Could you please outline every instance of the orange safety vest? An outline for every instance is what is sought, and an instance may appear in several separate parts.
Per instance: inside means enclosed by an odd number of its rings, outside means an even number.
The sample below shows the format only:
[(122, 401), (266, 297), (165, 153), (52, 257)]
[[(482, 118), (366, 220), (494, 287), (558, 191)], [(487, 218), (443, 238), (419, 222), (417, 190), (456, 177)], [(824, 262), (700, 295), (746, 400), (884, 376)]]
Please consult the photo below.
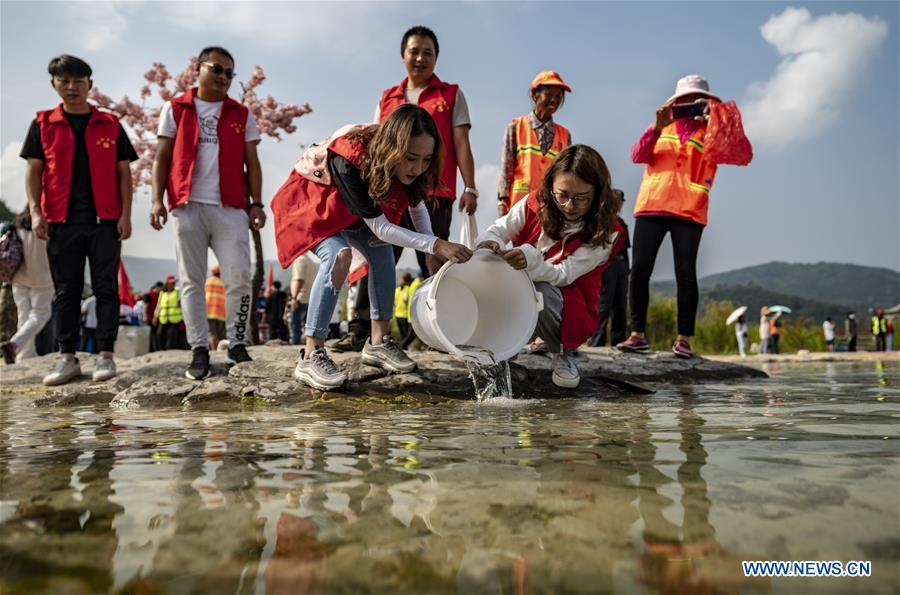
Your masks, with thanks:
[(530, 122), (530, 117), (527, 115), (514, 119), (517, 148), (515, 165), (512, 183), (508, 190), (508, 194), (510, 198), (510, 207), (530, 193), (536, 193), (540, 187), (544, 174), (554, 159), (560, 152), (571, 144), (571, 137), (569, 131), (561, 125), (554, 123), (554, 136), (551, 146), (546, 154), (542, 153), (539, 139)]
[(707, 127), (702, 126), (682, 144), (679, 138), (675, 122), (663, 129), (654, 147), (652, 160), (646, 166), (633, 215), (667, 215), (689, 220), (706, 226), (707, 220), (709, 192), (718, 167), (704, 158), (704, 146), (702, 140)]
[(205, 292), (207, 307), (207, 318), (217, 320), (226, 320), (226, 290), (223, 282), (220, 277), (212, 276), (206, 280), (205, 287)]

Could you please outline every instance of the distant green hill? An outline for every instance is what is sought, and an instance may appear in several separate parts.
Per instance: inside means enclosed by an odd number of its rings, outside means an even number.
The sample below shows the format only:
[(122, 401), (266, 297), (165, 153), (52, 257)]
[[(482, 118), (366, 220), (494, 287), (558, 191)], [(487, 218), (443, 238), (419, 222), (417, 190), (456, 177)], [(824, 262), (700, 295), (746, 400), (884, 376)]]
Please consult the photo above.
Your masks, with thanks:
[[(876, 306), (889, 307), (900, 303), (900, 273), (887, 269), (835, 263), (799, 264), (779, 262), (774, 262), (708, 276), (700, 279), (701, 295), (705, 298), (726, 299), (741, 305), (750, 305), (760, 301), (760, 305), (782, 303), (792, 308), (796, 306), (820, 313), (826, 310), (833, 316), (837, 312), (855, 311), (861, 314)], [(654, 282), (651, 287), (652, 291), (664, 295), (675, 295), (675, 281)]]
[(753, 321), (758, 320), (759, 312), (763, 306), (769, 306), (778, 304), (790, 307), (794, 318), (804, 317), (809, 318), (816, 322), (824, 321), (826, 317), (830, 316), (837, 321), (843, 320), (849, 309), (844, 306), (825, 303), (762, 289), (754, 285), (733, 285), (729, 286), (718, 286), (701, 290), (702, 300), (729, 301), (737, 306), (744, 305), (748, 306), (747, 321)]
[(706, 288), (724, 285), (755, 285), (766, 290), (821, 302), (848, 306), (861, 310), (877, 306), (890, 307), (900, 302), (900, 273), (888, 269), (835, 263), (797, 264), (781, 262), (774, 262), (705, 277), (701, 281), (701, 287)]

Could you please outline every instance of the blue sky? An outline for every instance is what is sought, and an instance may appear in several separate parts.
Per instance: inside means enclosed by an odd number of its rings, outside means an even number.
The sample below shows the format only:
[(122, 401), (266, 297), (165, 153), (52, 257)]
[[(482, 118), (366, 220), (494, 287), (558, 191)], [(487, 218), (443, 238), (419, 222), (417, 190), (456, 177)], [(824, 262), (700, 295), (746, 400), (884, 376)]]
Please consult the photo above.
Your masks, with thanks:
[[(259, 90), (285, 102), (310, 103), (315, 112), (297, 121), (300, 130), (279, 144), (267, 139), (260, 145), (266, 201), (285, 179), (303, 144), (313, 142), (345, 123), (370, 120), (381, 91), (404, 77), (398, 44), (405, 28), (422, 23), (435, 29), (442, 45), (436, 72), (445, 80), (459, 83), (469, 101), (473, 122), (471, 137), (482, 195), (479, 218), (482, 228), (493, 219), (502, 132), (508, 120), (529, 111), (528, 83), (539, 70), (556, 69), (574, 89), (555, 118), (570, 129), (576, 142), (591, 144), (605, 156), (616, 184), (626, 192), (628, 220), (643, 169), (629, 162), (629, 149), (684, 73), (702, 73), (721, 97), (736, 100), (744, 112), (756, 159), (747, 167), (721, 167), (711, 194), (710, 222), (701, 245), (700, 273), (708, 274), (775, 260), (798, 262), (836, 261), (900, 269), (900, 76), (897, 2), (799, 3), (764, 2), (566, 3), (559, 2), (249, 3), (31, 3), (2, 1), (2, 36), (0, 135), (3, 198), (16, 207), (24, 205), (23, 161), (16, 156), (33, 113), (57, 103), (45, 72), (49, 58), (62, 52), (73, 53), (92, 63), (95, 85), (116, 100), (126, 93), (135, 98), (150, 62), (162, 61), (175, 73), (205, 44), (223, 44), (236, 56), (238, 79), (246, 79), (255, 63), (263, 66), (269, 78)], [(147, 223), (149, 198), (142, 190), (135, 206), (135, 237), (124, 245), (124, 254), (175, 258), (171, 231), (153, 232)], [(658, 260), (656, 278), (672, 277), (671, 252), (665, 247)], [(269, 257), (274, 247), (270, 226), (264, 235)]]

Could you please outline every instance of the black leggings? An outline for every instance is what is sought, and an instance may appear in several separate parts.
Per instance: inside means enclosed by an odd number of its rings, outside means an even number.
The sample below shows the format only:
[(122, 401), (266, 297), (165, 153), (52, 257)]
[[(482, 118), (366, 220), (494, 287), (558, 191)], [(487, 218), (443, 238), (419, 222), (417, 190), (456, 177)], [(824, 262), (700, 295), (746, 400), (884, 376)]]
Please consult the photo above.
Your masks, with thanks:
[(678, 334), (693, 337), (699, 294), (696, 271), (696, 260), (704, 225), (672, 217), (660, 216), (636, 217), (633, 239), (632, 266), (630, 280), (630, 300), (632, 324), (632, 332), (646, 332), (647, 313), (649, 302), (649, 283), (659, 249), (667, 232), (671, 234), (677, 290), (677, 314)]

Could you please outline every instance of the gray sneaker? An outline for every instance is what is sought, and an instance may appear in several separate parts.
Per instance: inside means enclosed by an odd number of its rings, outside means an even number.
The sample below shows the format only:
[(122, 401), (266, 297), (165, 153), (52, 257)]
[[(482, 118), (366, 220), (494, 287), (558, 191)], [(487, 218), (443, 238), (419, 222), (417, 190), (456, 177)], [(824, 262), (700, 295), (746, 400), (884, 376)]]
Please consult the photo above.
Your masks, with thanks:
[(294, 378), (314, 388), (325, 391), (341, 387), (347, 380), (347, 375), (343, 373), (323, 348), (317, 348), (306, 359), (305, 355), (305, 349), (301, 349), (300, 358), (294, 370)]
[(98, 357), (95, 362), (95, 368), (92, 375), (92, 380), (95, 382), (99, 382), (108, 380), (116, 376), (117, 372), (116, 364), (112, 358), (102, 357)]
[(414, 371), (418, 366), (390, 336), (385, 336), (381, 345), (373, 345), (370, 338), (363, 347), (361, 359), (363, 363), (395, 372), (402, 373), (408, 373)]
[(574, 360), (574, 353), (564, 349), (561, 353), (555, 356), (553, 372), (552, 373), (552, 381), (554, 385), (563, 388), (576, 388), (580, 382), (580, 375)]
[(77, 358), (70, 361), (64, 358), (60, 358), (55, 365), (52, 371), (43, 378), (43, 384), (46, 386), (55, 386), (64, 384), (80, 376), (81, 372), (79, 361)]

